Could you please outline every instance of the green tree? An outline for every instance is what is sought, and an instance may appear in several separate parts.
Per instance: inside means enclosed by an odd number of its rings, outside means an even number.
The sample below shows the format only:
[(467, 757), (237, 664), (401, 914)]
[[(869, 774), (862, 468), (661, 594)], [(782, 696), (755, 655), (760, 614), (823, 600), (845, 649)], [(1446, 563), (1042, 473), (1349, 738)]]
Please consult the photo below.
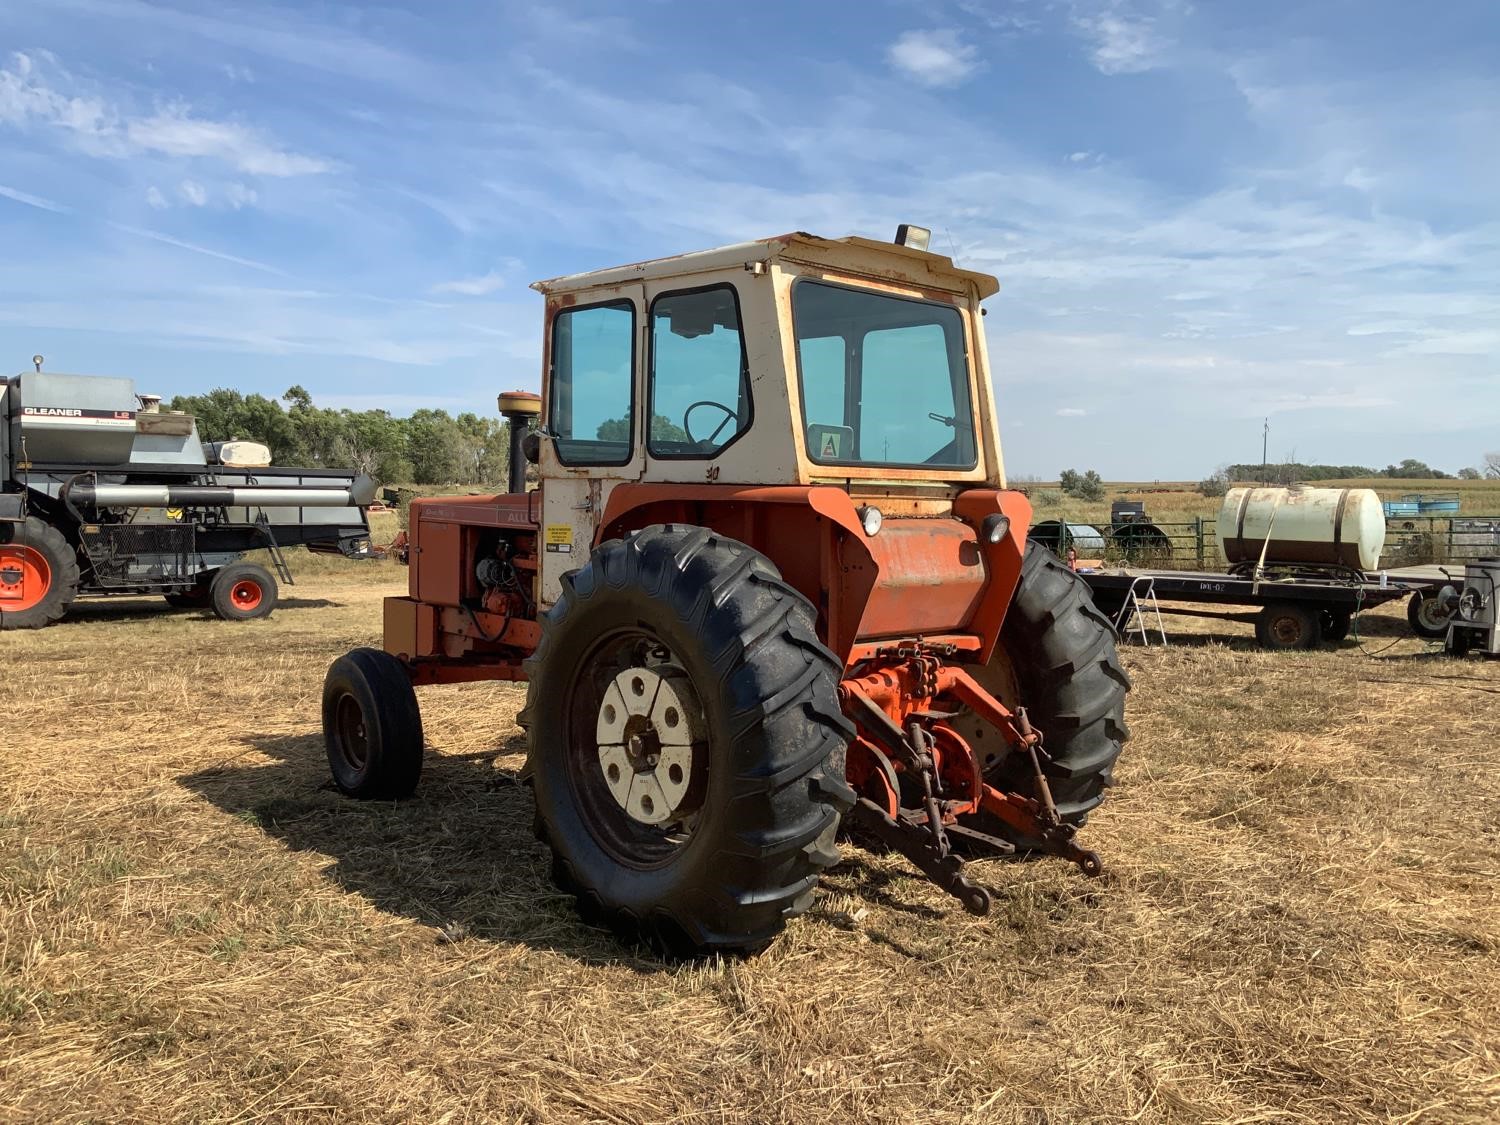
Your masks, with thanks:
[(1079, 482), (1076, 494), (1079, 498), (1089, 501), (1095, 501), (1102, 500), (1105, 494), (1102, 480), (1099, 474), (1093, 470), (1088, 470)]
[(1076, 495), (1081, 481), (1081, 476), (1076, 470), (1068, 469), (1062, 471), (1059, 478), (1059, 485), (1065, 495)]
[(407, 421), (407, 459), (411, 465), (413, 482), (420, 484), (459, 483), (466, 471), (466, 436), (454, 420), (443, 410), (421, 409), (414, 412)]
[(1458, 479), (1469, 480), (1477, 480), (1482, 479), (1482, 473), (1476, 468), (1470, 467), (1466, 467), (1459, 470), (1457, 475)]

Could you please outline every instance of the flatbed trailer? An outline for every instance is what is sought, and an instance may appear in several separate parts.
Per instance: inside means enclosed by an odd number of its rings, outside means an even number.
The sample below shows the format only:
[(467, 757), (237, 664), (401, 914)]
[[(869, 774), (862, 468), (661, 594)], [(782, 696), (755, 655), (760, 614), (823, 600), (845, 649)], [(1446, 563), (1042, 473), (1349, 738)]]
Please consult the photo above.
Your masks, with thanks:
[(1351, 571), (1295, 571), (1260, 577), (1242, 573), (1079, 567), (1077, 572), (1090, 589), (1096, 606), (1119, 625), (1132, 590), (1139, 600), (1151, 592), (1157, 600), (1201, 605), (1255, 607), (1256, 613), (1229, 613), (1178, 605), (1158, 606), (1162, 613), (1254, 623), (1259, 644), (1270, 649), (1307, 649), (1325, 640), (1335, 642), (1347, 635), (1354, 616), (1363, 610), (1402, 598), (1408, 599), (1408, 619), (1417, 635), (1430, 640), (1444, 635), (1447, 623), (1436, 614), (1436, 600), (1430, 596), (1450, 579), (1437, 568), (1415, 568), (1406, 572), (1374, 574)]

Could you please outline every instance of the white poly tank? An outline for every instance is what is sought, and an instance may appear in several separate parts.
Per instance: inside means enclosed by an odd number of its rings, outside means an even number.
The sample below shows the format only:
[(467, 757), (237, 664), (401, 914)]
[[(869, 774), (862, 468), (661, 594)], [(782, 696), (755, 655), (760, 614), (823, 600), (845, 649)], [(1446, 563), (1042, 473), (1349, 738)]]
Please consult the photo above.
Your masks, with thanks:
[(226, 467), (239, 468), (267, 467), (271, 465), (271, 451), (264, 444), (240, 440), (230, 440), (218, 445), (218, 455), (220, 463)]
[(1297, 487), (1231, 488), (1224, 498), (1217, 524), (1218, 538), (1228, 563), (1256, 563), (1263, 556), (1267, 563), (1300, 563), (1343, 566), (1363, 571), (1377, 570), (1385, 536), (1385, 518), (1378, 494), (1372, 490)]

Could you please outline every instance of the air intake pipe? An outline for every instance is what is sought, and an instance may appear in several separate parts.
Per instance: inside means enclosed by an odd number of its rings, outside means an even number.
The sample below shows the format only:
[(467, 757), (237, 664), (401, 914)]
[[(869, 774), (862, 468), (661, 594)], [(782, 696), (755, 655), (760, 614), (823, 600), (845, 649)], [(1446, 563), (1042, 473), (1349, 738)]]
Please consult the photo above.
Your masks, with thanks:
[(525, 470), (526, 462), (522, 444), (529, 430), (531, 424), (541, 411), (541, 397), (528, 391), (501, 392), (497, 398), (499, 412), (509, 425), (509, 470), (508, 491), (513, 494), (526, 492)]

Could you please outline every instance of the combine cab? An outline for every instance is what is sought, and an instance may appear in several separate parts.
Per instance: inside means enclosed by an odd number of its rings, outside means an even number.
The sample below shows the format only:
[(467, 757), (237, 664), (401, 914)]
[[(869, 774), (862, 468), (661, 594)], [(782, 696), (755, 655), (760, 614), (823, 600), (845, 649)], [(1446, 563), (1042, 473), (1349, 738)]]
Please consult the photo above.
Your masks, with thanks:
[(546, 300), (544, 398), (534, 406), (502, 395), (507, 414), (541, 410), (541, 425), (525, 442), (541, 483), (529, 492), (514, 457), (510, 495), (414, 501), (410, 508), (410, 591), (386, 601), (384, 651), (358, 649), (335, 662), (324, 685), (323, 726), (335, 783), (352, 797), (402, 798), (419, 782), (423, 737), (414, 685), (488, 679), (526, 681), (527, 770), (557, 878), (589, 916), (675, 951), (755, 950), (809, 903), (846, 819), (893, 847), (976, 914), (992, 903), (961, 857), (1029, 850), (1059, 854), (1093, 876), (1101, 866), (1074, 834), (1102, 799), (1124, 739), (1125, 679), (1111, 629), (1075, 575), (1027, 538), (1029, 502), (1006, 488), (979, 304), (997, 283), (916, 246), (912, 227), (893, 244), (797, 234), (537, 283)]
[(277, 575), (240, 557), (249, 549), (266, 548), (282, 582), (291, 583), (279, 548), (299, 544), (313, 550), (359, 557), (370, 552), (365, 507), (373, 498), (373, 481), (344, 471), (272, 467), (268, 449), (252, 442), (201, 443), (192, 415), (160, 411), (158, 397), (136, 394), (130, 379), (44, 373), (39, 355), (33, 371), (0, 381), (0, 629), (35, 628), (60, 620), (80, 596), (159, 594), (176, 607), (211, 609), (227, 620), (269, 615), (278, 598)]

